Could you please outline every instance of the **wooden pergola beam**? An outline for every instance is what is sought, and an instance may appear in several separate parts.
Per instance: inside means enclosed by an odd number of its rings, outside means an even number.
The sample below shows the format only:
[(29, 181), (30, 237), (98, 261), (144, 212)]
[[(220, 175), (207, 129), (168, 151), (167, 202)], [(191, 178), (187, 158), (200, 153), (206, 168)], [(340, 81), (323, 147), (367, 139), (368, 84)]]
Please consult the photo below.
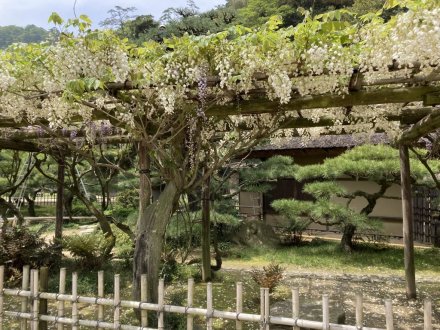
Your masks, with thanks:
[[(67, 130), (46, 131), (42, 131), (36, 128), (28, 128), (24, 129), (12, 129), (4, 132), (3, 137), (4, 141), (9, 140), (14, 144), (30, 140), (35, 140), (46, 141), (47, 146), (55, 140), (69, 142), (71, 131)], [(392, 111), (384, 111), (383, 116), (387, 121), (392, 121), (399, 122), (404, 125), (410, 125), (419, 122), (420, 120), (438, 110), (432, 107), (423, 108), (415, 107), (409, 107), (401, 110), (398, 114)], [(330, 127), (334, 125), (334, 118), (323, 116), (317, 121), (309, 118), (299, 117), (288, 119), (280, 124), (280, 129), (302, 128), (323, 127)], [(118, 130), (111, 135), (107, 136), (98, 136), (97, 141), (101, 143), (126, 143), (135, 142), (135, 140), (126, 137), (122, 135), (119, 129), (113, 128)], [(367, 124), (369, 119), (363, 120), (363, 118), (349, 116), (340, 124), (344, 127), (349, 127), (358, 124)], [(82, 130), (75, 132), (76, 139), (84, 138), (85, 134)], [(239, 128), (243, 130), (248, 130), (253, 128), (240, 123)]]
[(436, 110), (426, 116), (413, 125), (413, 126), (402, 133), (399, 139), (399, 144), (407, 144), (416, 141), (420, 138), (429, 133), (439, 128), (440, 126), (440, 107), (437, 107)]
[(45, 149), (41, 147), (35, 143), (32, 142), (11, 140), (11, 139), (0, 138), (0, 149), (5, 149), (21, 151), (32, 152), (40, 152), (44, 150)]
[(309, 95), (301, 97), (293, 97), (290, 102), (284, 105), (280, 105), (277, 101), (271, 101), (261, 95), (251, 95), (249, 100), (237, 100), (225, 105), (214, 105), (207, 110), (206, 114), (210, 116), (221, 116), (243, 114), (254, 114), (275, 113), (281, 111), (292, 111), (308, 109), (317, 109), (339, 107), (346, 107), (350, 106), (416, 102), (422, 101), (427, 106), (435, 104), (436, 100), (430, 94), (440, 93), (440, 86), (416, 86), (418, 87), (396, 88), (384, 88), (377, 90), (365, 90), (349, 92), (348, 94), (335, 94)]
[[(397, 103), (407, 103), (421, 101), (427, 106), (437, 104), (440, 91), (440, 86), (416, 86), (418, 87), (396, 88), (384, 88), (377, 90), (369, 90), (353, 91), (346, 94), (326, 94), (320, 95), (294, 96), (288, 104), (281, 105), (276, 101), (272, 101), (268, 100), (262, 91), (254, 91), (249, 100), (241, 100), (239, 99), (224, 105), (211, 105), (206, 111), (206, 115), (211, 116), (246, 115), (254, 114), (275, 113), (281, 111), (294, 111), (306, 109), (317, 109), (363, 105), (367, 105)], [(31, 125), (26, 121), (16, 122), (9, 118), (0, 117), (0, 127), (18, 128)], [(103, 114), (94, 112), (93, 118), (97, 119), (104, 119)]]

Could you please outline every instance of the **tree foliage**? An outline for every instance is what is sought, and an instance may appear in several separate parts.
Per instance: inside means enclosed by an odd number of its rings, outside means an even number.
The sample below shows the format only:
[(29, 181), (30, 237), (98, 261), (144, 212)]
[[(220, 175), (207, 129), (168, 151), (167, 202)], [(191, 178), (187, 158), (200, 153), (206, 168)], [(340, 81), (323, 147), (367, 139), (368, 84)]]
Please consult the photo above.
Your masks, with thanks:
[[(378, 200), (382, 198), (395, 198), (386, 194), (391, 185), (400, 183), (400, 166), (398, 150), (387, 145), (362, 145), (349, 150), (337, 157), (325, 159), (323, 163), (297, 167), (293, 177), (300, 181), (314, 181), (304, 186), (304, 191), (314, 197), (316, 201), (278, 200), (272, 203), (273, 208), (292, 222), (297, 225), (305, 228), (312, 223), (327, 225), (338, 226), (343, 234), (341, 243), (343, 248), (350, 250), (354, 247), (352, 241), (355, 230), (362, 232), (367, 232), (379, 229), (378, 222), (368, 218), (373, 211)], [(414, 184), (434, 186), (434, 182), (425, 167), (417, 159), (413, 153), (411, 159), (411, 176)], [(360, 189), (348, 192), (337, 180), (342, 178), (349, 178), (356, 181), (365, 181), (374, 182), (378, 185), (376, 191), (371, 192)], [(352, 203), (357, 197), (366, 200), (366, 205), (359, 211), (352, 209)], [(432, 160), (430, 164), (435, 171), (440, 171), (440, 162)], [(333, 198), (341, 198), (345, 199), (345, 204), (335, 203)]]
[(11, 25), (9, 26), (0, 26), (0, 49), (5, 49), (10, 45), (14, 43), (38, 43), (46, 40), (51, 37), (51, 32), (39, 27), (32, 25), (28, 25), (25, 27), (20, 27)]

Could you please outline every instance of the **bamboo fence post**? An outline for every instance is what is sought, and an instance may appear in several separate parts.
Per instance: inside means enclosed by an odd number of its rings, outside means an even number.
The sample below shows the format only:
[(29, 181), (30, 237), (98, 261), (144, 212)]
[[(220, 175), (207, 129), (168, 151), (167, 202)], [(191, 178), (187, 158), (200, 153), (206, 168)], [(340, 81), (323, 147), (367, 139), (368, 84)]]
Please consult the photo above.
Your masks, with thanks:
[(30, 272), (30, 293), (29, 306), (29, 310), (31, 315), (30, 322), (30, 328), (31, 330), (35, 329), (33, 328), (34, 326), (32, 321), (33, 313), (33, 290), (34, 292), (33, 285), (34, 281), (33, 274), (34, 269), (31, 269)]
[(4, 267), (2, 264), (0, 267), (0, 330), (4, 329), (3, 328), (3, 305), (4, 303), (3, 298), (4, 280)]
[[(65, 294), (66, 290), (66, 268), (62, 268), (60, 269), (59, 286), (59, 294)], [(58, 317), (62, 317), (64, 316), (65, 302), (61, 300), (57, 302), (57, 311), (58, 309), (57, 315)], [(60, 324), (57, 325), (57, 330), (62, 330), (64, 329), (64, 325), (60, 323)]]
[[(104, 271), (99, 271), (98, 274), (98, 298), (104, 298)], [(98, 305), (97, 308), (97, 316), (98, 322), (102, 322), (104, 319), (104, 306), (100, 305)], [(102, 329), (102, 328), (98, 326), (98, 329)]]
[(358, 328), (362, 328), (363, 324), (363, 298), (362, 293), (357, 293), (356, 296), (356, 325)]
[(388, 299), (386, 301), (385, 299), (385, 304), (386, 322), (386, 330), (394, 330), (393, 319), (393, 318), (392, 300)]
[(265, 296), (264, 302), (265, 310), (264, 308), (265, 320), (265, 330), (269, 330), (270, 320), (270, 314), (269, 301), (270, 297), (269, 292), (269, 288), (265, 288), (264, 290)]
[(39, 326), (39, 314), (38, 316), (39, 308), (38, 288), (39, 284), (39, 272), (36, 268), (31, 271), (31, 279), (32, 277), (31, 286), (31, 290), (32, 296), (31, 294), (32, 302), (32, 322), (31, 329), (34, 330), (38, 330)]
[(265, 293), (264, 288), (260, 288), (260, 330), (264, 330), (264, 323), (265, 319), (264, 317), (265, 305), (264, 307), (265, 299)]
[[(43, 267), (40, 269), (39, 288), (39, 292), (47, 292), (48, 290), (48, 267)], [(39, 308), (39, 315), (47, 315), (48, 310), (47, 312), (48, 303), (47, 299), (40, 299)], [(38, 329), (41, 330), (46, 330), (48, 329), (48, 325), (47, 321), (41, 321), (40, 320)]]
[(329, 298), (328, 294), (324, 294), (322, 297), (322, 329), (325, 330), (329, 330)]
[(71, 316), (73, 324), (72, 325), (72, 330), (78, 330), (78, 290), (77, 292), (78, 286), (78, 275), (75, 271), (72, 275), (72, 314)]
[[(187, 308), (189, 308), (193, 306), (194, 292), (194, 279), (189, 277), (188, 282), (187, 302)], [(187, 330), (193, 330), (193, 316), (190, 314), (188, 314), (187, 317)]]
[(424, 330), (432, 330), (432, 301), (429, 299), (425, 299), (424, 304)]
[(159, 281), (158, 294), (158, 303), (159, 307), (158, 314), (158, 330), (164, 330), (164, 279), (160, 279)]
[[(297, 288), (293, 288), (292, 291), (292, 317), (297, 320), (299, 317), (299, 289)], [(293, 330), (300, 330), (300, 329), (297, 325), (293, 326)]]
[[(25, 265), (24, 267), (23, 265), (22, 285), (22, 290), (25, 291), (29, 290), (30, 265)], [(21, 300), (21, 313), (26, 313), (29, 301), (30, 300), (26, 297), (22, 297)], [(21, 317), (20, 322), (20, 329), (22, 330), (26, 330), (27, 328), (27, 320)]]
[(213, 312), (213, 297), (212, 286), (212, 282), (208, 282), (207, 285), (207, 309), (206, 316), (207, 330), (212, 330), (213, 328), (213, 318), (212, 320)]
[(121, 303), (120, 294), (120, 276), (121, 275), (118, 274), (114, 275), (114, 324), (114, 328), (119, 330), (120, 326), (120, 301)]
[(243, 287), (242, 282), (237, 282), (236, 285), (236, 311), (237, 315), (236, 326), (236, 330), (242, 330), (242, 323), (243, 322), (239, 321), (239, 314), (242, 313), (243, 309)]
[[(141, 301), (143, 302), (147, 302), (148, 300), (147, 278), (147, 274), (142, 274), (141, 277)], [(140, 311), (141, 315), (141, 326), (143, 327), (147, 327), (148, 325), (148, 315), (147, 310), (142, 310)]]

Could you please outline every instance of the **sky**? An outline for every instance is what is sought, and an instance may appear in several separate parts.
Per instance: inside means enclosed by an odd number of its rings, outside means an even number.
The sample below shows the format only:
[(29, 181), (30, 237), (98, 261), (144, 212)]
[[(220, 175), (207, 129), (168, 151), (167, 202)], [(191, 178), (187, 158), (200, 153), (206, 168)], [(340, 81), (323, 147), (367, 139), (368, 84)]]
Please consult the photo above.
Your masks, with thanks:
[[(50, 28), (54, 26), (46, 21), (52, 12), (56, 12), (61, 15), (64, 19), (74, 17), (74, 0), (0, 0), (0, 26), (12, 25), (23, 26), (33, 24), (45, 28)], [(75, 8), (77, 15), (84, 14), (90, 17), (94, 23), (94, 27), (98, 27), (98, 23), (108, 17), (107, 11), (117, 6), (126, 7), (136, 7), (138, 10), (133, 14), (151, 14), (158, 20), (165, 9), (172, 7), (182, 7), (186, 5), (187, 0), (77, 0)], [(205, 11), (216, 7), (216, 6), (225, 4), (226, 0), (194, 0), (195, 4), (199, 7), (200, 11)]]

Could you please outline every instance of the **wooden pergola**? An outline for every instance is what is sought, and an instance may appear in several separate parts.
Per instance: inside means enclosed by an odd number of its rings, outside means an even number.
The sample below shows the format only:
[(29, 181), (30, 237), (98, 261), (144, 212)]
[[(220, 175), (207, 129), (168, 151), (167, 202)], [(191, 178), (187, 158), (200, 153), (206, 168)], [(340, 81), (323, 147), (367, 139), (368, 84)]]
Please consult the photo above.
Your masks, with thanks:
[[(440, 74), (437, 72), (428, 76), (419, 76), (416, 65), (412, 76), (365, 82), (361, 74), (354, 69), (347, 94), (329, 94), (301, 96), (296, 92), (287, 104), (280, 105), (277, 101), (268, 100), (263, 89), (250, 90), (245, 100), (241, 95), (234, 95), (231, 102), (224, 105), (216, 105), (213, 100), (208, 100), (207, 105), (206, 115), (222, 118), (230, 116), (253, 116), (263, 114), (286, 113), (293, 112), (295, 116), (287, 119), (280, 125), (279, 129), (290, 128), (330, 127), (334, 124), (334, 119), (325, 115), (319, 115), (319, 111), (328, 108), (341, 108), (341, 110), (357, 106), (391, 104), (400, 104), (400, 111), (396, 112), (384, 110), (381, 118), (391, 122), (397, 122), (402, 128), (402, 132), (396, 142), (400, 147), (403, 224), (403, 230), (405, 261), (405, 270), (407, 281), (407, 298), (414, 298), (416, 294), (415, 283), (412, 206), (408, 146), (426, 134), (440, 127), (440, 84)], [(38, 121), (31, 123), (25, 120), (17, 121), (0, 117), (0, 149), (8, 149), (24, 151), (50, 153), (54, 151), (44, 141), (58, 141), (59, 145), (63, 145), (64, 132), (59, 130), (38, 132), (38, 125), (46, 127), (47, 121)], [(105, 137), (105, 144), (137, 142), (117, 131), (114, 135)], [(139, 89), (143, 88), (127, 82), (122, 84), (108, 84), (105, 88), (113, 91)], [(349, 127), (369, 120), (364, 120), (358, 116), (355, 121), (353, 116), (347, 111), (341, 124)], [(58, 223), (62, 223), (63, 214), (62, 209), (63, 190), (61, 185), (58, 190), (57, 211)], [(311, 111), (319, 116), (319, 120), (313, 120), (302, 115), (303, 110)], [(207, 86), (216, 86), (220, 79), (216, 77), (209, 77)], [(95, 112), (92, 119), (99, 120), (106, 119), (101, 114)], [(268, 79), (263, 75), (256, 75), (254, 80), (258, 81)], [(62, 164), (60, 164), (59, 175), (63, 173)], [(394, 67), (390, 67), (390, 71), (399, 71)], [(242, 130), (250, 129), (243, 125)], [(77, 136), (82, 136), (80, 131)]]

